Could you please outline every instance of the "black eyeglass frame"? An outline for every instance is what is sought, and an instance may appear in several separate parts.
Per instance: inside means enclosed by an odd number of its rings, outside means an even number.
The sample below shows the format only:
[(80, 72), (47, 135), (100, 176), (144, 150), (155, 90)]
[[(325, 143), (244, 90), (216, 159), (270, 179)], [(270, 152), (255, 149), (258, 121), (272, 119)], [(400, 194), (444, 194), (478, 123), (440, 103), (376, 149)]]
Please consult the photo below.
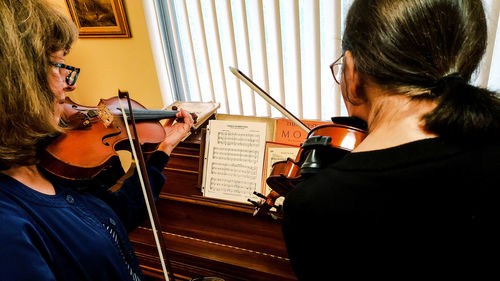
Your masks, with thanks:
[(334, 71), (335, 66), (337, 66), (341, 67), (341, 66), (343, 62), (341, 60), (343, 59), (344, 55), (343, 53), (342, 55), (329, 66), (332, 73), (332, 75), (334, 79), (337, 84), (340, 84), (340, 82), (337, 78), (335, 74), (335, 69)]
[[(50, 64), (56, 67), (63, 68), (68, 70), (71, 71), (65, 78), (66, 83), (70, 86), (71, 86), (75, 85), (80, 71), (80, 68), (77, 68), (69, 65), (58, 63), (50, 62)], [(74, 71), (76, 73), (73, 79), (72, 77), (71, 77)]]

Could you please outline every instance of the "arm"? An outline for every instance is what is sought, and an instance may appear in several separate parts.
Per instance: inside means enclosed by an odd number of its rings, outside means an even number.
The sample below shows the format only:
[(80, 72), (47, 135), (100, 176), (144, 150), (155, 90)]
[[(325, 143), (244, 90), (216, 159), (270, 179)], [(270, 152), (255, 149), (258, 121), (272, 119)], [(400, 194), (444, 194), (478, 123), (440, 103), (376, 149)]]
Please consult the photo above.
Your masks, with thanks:
[[(164, 125), (166, 137), (164, 141), (159, 146), (158, 151), (152, 154), (147, 161), (146, 167), (154, 199), (156, 201), (165, 181), (165, 178), (162, 173), (164, 166), (167, 164), (170, 154), (175, 147), (188, 133), (193, 123), (193, 120), (190, 114), (181, 109), (177, 116), (178, 118), (182, 118), (183, 122), (176, 122), (172, 119), (168, 120)], [(109, 204), (121, 219), (128, 231), (132, 230), (140, 224), (146, 216), (146, 207), (145, 200), (138, 175), (134, 173), (134, 176), (126, 180), (121, 188), (117, 192), (113, 193), (108, 192), (99, 197)]]
[[(108, 191), (95, 195), (104, 201), (113, 209), (125, 226), (128, 231), (131, 231), (143, 222), (147, 215), (147, 212), (145, 200), (138, 175), (136, 170), (133, 176), (125, 180), (121, 188), (115, 192)], [(162, 173), (164, 167), (167, 163), (169, 159), (169, 156), (162, 152), (159, 151), (154, 153), (148, 158), (146, 167), (153, 196), (156, 202), (165, 182), (165, 177)]]

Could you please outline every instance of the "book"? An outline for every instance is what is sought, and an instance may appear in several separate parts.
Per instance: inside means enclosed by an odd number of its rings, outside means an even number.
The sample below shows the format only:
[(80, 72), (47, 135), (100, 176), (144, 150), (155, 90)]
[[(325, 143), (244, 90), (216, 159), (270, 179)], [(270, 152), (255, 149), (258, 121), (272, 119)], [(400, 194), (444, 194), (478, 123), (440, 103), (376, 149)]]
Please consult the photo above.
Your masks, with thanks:
[(176, 101), (170, 105), (165, 109), (170, 110), (177, 110), (181, 108), (189, 112), (197, 115), (197, 119), (195, 124), (193, 124), (193, 129), (196, 130), (206, 122), (211, 116), (215, 114), (217, 110), (220, 106), (220, 103), (212, 102), (192, 102)]
[[(284, 118), (276, 119), (275, 130), (275, 135), (274, 142), (292, 145), (299, 146), (306, 140), (307, 136), (307, 132), (297, 126), (295, 123), (288, 119)], [(318, 126), (322, 125), (331, 124), (331, 122), (321, 121), (301, 120), (308, 128), (312, 129)]]

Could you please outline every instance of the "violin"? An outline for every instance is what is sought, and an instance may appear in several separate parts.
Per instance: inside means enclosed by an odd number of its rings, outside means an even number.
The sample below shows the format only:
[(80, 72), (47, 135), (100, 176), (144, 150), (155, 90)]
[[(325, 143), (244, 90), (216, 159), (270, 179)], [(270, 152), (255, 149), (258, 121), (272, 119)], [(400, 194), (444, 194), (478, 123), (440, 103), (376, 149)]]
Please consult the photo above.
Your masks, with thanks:
[(299, 127), (308, 133), (306, 140), (303, 142), (295, 160), (289, 158), (285, 161), (280, 161), (273, 164), (271, 173), (266, 182), (272, 190), (267, 196), (256, 192), (253, 193), (262, 199), (259, 203), (249, 199), (249, 200), (255, 207), (254, 216), (269, 213), (270, 209), (274, 207), (279, 212), (281, 208), (275, 205), (276, 199), (281, 196), (285, 196), (308, 177), (318, 172), (327, 166), (339, 160), (348, 153), (352, 151), (367, 135), (367, 126), (365, 121), (355, 117), (332, 117), (332, 124), (319, 126), (311, 130), (301, 121), (274, 99), (247, 76), (236, 68), (230, 67), (231, 72), (238, 78), (256, 92), (264, 99)]
[[(95, 177), (104, 169), (116, 162), (118, 157), (117, 150), (131, 150), (117, 96), (107, 99), (101, 99), (97, 106), (83, 106), (66, 99), (65, 112), (68, 116), (64, 119), (68, 127), (67, 131), (54, 139), (41, 153), (41, 159), (40, 166), (52, 174), (65, 179), (87, 179)], [(165, 130), (158, 120), (172, 118), (176, 118), (177, 110), (149, 110), (136, 101), (131, 100), (131, 104), (137, 124), (138, 136), (141, 142), (141, 147), (144, 153), (154, 152), (165, 137)], [(125, 113), (129, 116), (129, 108), (125, 105)]]
[(285, 161), (280, 161), (273, 164), (270, 176), (266, 179), (266, 183), (275, 191), (281, 195), (285, 196), (308, 176), (317, 173), (325, 167), (339, 160), (354, 149), (366, 137), (366, 125), (362, 120), (355, 117), (332, 117), (332, 124), (319, 126), (310, 131), (306, 139), (302, 144), (294, 161), (290, 157)]
[[(64, 111), (68, 115), (64, 123), (68, 126), (68, 130), (54, 139), (42, 152), (40, 166), (53, 175), (66, 179), (92, 178), (105, 168), (116, 162), (118, 158), (116, 151), (124, 149), (131, 151), (134, 159), (138, 163), (137, 172), (142, 189), (148, 213), (164, 274), (165, 280), (174, 280), (171, 264), (168, 257), (159, 219), (149, 182), (143, 153), (154, 152), (165, 138), (165, 131), (159, 120), (169, 118), (175, 118), (178, 111), (148, 110), (143, 106), (129, 97), (128, 92), (119, 92), (119, 96), (108, 99), (101, 99), (96, 107), (80, 105), (68, 100)], [(126, 97), (127, 104), (123, 105), (121, 100)], [(192, 119), (197, 119), (195, 114)]]
[(281, 207), (275, 205), (276, 199), (281, 196), (285, 196), (299, 184), (312, 175), (317, 173), (327, 166), (336, 162), (352, 151), (366, 136), (366, 123), (360, 119), (353, 117), (332, 117), (332, 124), (319, 126), (310, 131), (306, 139), (302, 144), (294, 161), (291, 157), (284, 161), (279, 161), (274, 163), (270, 175), (266, 180), (266, 182), (272, 190), (266, 197), (258, 196), (264, 199), (264, 200), (255, 205), (254, 215), (260, 215), (269, 213), (270, 209), (274, 207), (279, 214)]

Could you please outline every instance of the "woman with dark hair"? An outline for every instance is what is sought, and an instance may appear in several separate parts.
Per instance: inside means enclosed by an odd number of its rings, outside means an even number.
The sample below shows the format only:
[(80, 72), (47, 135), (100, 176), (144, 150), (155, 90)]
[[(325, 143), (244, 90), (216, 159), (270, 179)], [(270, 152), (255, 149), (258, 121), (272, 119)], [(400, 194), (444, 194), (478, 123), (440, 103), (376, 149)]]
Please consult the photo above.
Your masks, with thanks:
[[(65, 57), (78, 34), (73, 23), (44, 0), (5, 0), (0, 2), (0, 114), (0, 280), (38, 280), (144, 280), (127, 233), (139, 225), (146, 218), (146, 207), (136, 174), (125, 181), (117, 192), (91, 189), (87, 191), (76, 190), (50, 177), (38, 166), (42, 141), (56, 133), (64, 133), (65, 128), (59, 126), (64, 109), (65, 94), (75, 89), (79, 69), (65, 64)], [(184, 123), (165, 122), (166, 139), (159, 145), (158, 151), (149, 156), (147, 168), (153, 191), (156, 197), (163, 186), (165, 179), (162, 172), (172, 150), (188, 132), (193, 122), (191, 115), (182, 110), (177, 116), (184, 118)]]
[(474, 86), (469, 82), (485, 51), (487, 39), (485, 16), (481, 0), (355, 0), (347, 15), (342, 43), (344, 54), (334, 65), (341, 64), (341, 72), (331, 71), (340, 85), (349, 115), (364, 119), (368, 125), (368, 135), (354, 151), (299, 186), (288, 195), (284, 203), (283, 233), (293, 269), (300, 280), (332, 280), (340, 274), (394, 277), (403, 280), (417, 276), (448, 276), (463, 273), (480, 263), (483, 268), (479, 272), (491, 269), (485, 257), (496, 253), (493, 246), (499, 234), (495, 226), (499, 219), (498, 162), (500, 158), (500, 99), (496, 93)]

